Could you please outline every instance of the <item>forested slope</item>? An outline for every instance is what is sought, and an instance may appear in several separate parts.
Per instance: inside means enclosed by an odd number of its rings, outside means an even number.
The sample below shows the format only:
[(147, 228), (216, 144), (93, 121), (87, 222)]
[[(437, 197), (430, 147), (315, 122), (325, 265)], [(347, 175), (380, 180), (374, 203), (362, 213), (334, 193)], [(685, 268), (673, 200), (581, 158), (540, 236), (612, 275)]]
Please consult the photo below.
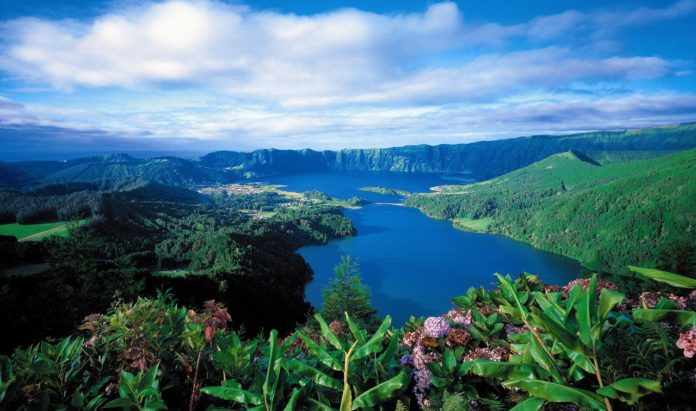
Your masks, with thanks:
[(444, 186), (439, 193), (410, 196), (407, 203), (434, 217), (450, 219), (461, 218), (478, 221), (489, 221), (486, 230), (531, 243), (537, 247), (570, 256), (577, 259), (587, 267), (611, 271), (620, 271), (628, 264), (655, 265), (659, 259), (667, 259), (676, 252), (685, 255), (672, 257), (680, 261), (693, 260), (696, 243), (696, 163), (696, 149), (656, 159), (612, 164), (602, 166), (579, 153), (569, 152), (555, 155), (524, 168), (488, 181), (462, 186)]

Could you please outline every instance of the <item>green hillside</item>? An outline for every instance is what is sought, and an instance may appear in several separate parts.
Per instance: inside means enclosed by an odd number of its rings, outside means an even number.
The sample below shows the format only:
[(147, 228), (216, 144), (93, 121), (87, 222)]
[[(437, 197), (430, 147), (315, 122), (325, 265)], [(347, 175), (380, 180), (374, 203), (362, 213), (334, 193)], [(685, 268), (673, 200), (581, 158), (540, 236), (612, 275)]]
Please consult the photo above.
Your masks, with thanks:
[(653, 265), (677, 248), (692, 253), (696, 243), (696, 210), (692, 207), (696, 202), (696, 149), (683, 152), (655, 159), (601, 165), (577, 152), (567, 152), (555, 155), (526, 167), (491, 180), (468, 185), (439, 187), (439, 193), (410, 196), (407, 203), (436, 218), (477, 220), (491, 219), (486, 231), (504, 234), (516, 239), (528, 242), (537, 247), (570, 256), (577, 259), (587, 267), (617, 272), (632, 262)]

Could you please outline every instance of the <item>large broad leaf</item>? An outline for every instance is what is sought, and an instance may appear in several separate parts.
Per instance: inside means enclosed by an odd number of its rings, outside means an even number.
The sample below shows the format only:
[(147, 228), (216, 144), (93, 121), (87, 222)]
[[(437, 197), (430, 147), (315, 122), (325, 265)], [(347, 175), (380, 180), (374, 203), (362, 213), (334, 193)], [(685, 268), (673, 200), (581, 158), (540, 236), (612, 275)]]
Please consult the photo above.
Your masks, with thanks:
[(246, 404), (259, 405), (263, 403), (263, 399), (261, 395), (238, 388), (223, 386), (202, 387), (201, 392), (211, 396), (225, 400), (232, 401), (239, 403)]
[[(512, 283), (505, 277), (499, 274), (495, 274), (498, 279), (500, 283), (500, 289), (503, 297), (513, 304), (517, 308), (519, 316), (523, 321), (527, 322), (527, 311), (525, 307), (520, 300), (517, 294), (517, 291)], [(475, 313), (472, 309), (472, 315)]]
[(604, 410), (605, 406), (603, 398), (599, 395), (590, 391), (571, 387), (551, 382), (536, 380), (512, 380), (501, 383), (505, 386), (510, 387), (517, 387), (528, 392), (532, 396), (540, 398), (550, 402), (570, 402), (580, 406), (597, 410)]
[(608, 386), (598, 389), (597, 393), (609, 398), (619, 400), (631, 405), (635, 404), (641, 397), (654, 393), (662, 393), (660, 382), (659, 381), (641, 378), (626, 378), (615, 382)]
[(537, 411), (541, 409), (546, 401), (543, 399), (534, 397), (530, 397), (521, 402), (514, 407), (509, 410), (511, 411)]
[(296, 409), (297, 405), (298, 402), (302, 392), (302, 388), (294, 388), (293, 390), (290, 398), (283, 410), (286, 411), (293, 411)]
[(623, 301), (624, 297), (622, 293), (614, 291), (605, 288), (600, 292), (599, 301), (599, 308), (598, 313), (599, 321), (602, 322), (606, 319), (608, 315), (613, 309), (617, 305)]
[(533, 324), (545, 330), (554, 337), (566, 347), (579, 353), (587, 354), (587, 350), (582, 341), (578, 339), (573, 330), (566, 327), (566, 325), (557, 321), (551, 316), (546, 313), (539, 310), (533, 306), (531, 319)]
[(643, 267), (629, 266), (629, 270), (642, 275), (656, 281), (668, 284), (672, 286), (683, 288), (696, 288), (696, 279), (673, 273), (656, 269), (644, 268)]
[(471, 370), (472, 373), (483, 377), (494, 378), (502, 380), (537, 379), (544, 377), (549, 374), (541, 367), (533, 364), (516, 364), (508, 362), (501, 362), (477, 359), (473, 363)]
[(287, 370), (300, 376), (308, 378), (318, 384), (322, 386), (334, 389), (339, 391), (343, 389), (343, 384), (338, 380), (313, 367), (312, 367), (301, 361), (293, 359), (282, 361), (283, 365)]
[(382, 347), (382, 343), (385, 334), (388, 330), (391, 325), (391, 318), (388, 314), (376, 332), (372, 335), (368, 341), (355, 350), (351, 357), (351, 360), (358, 360), (366, 357), (371, 354), (381, 351)]
[(365, 407), (371, 407), (394, 397), (394, 393), (408, 386), (410, 378), (409, 374), (403, 370), (398, 374), (392, 378), (364, 392), (355, 399), (352, 404), (352, 410), (354, 410)]
[(276, 362), (279, 357), (277, 336), (278, 336), (277, 330), (272, 330), (270, 333), (268, 342), (269, 342), (268, 366), (264, 382), (262, 386), (262, 391), (265, 398), (269, 399), (272, 404), (278, 379), (273, 377), (278, 377), (275, 368)]
[(343, 364), (337, 359), (332, 356), (312, 339), (301, 332), (297, 331), (296, 333), (304, 342), (308, 348), (308, 351), (320, 361), (320, 362), (334, 370), (339, 371), (343, 371)]
[(349, 315), (348, 312), (344, 312), (344, 316), (351, 332), (356, 340), (361, 344), (365, 343), (365, 331), (360, 329), (356, 323), (352, 319)]
[(596, 275), (593, 275), (587, 288), (574, 306), (578, 323), (580, 339), (585, 346), (591, 349), (595, 349), (595, 342), (593, 338), (592, 327), (593, 329), (593, 311), (595, 299)]
[(640, 321), (649, 322), (658, 322), (662, 321), (675, 323), (681, 325), (696, 326), (696, 312), (692, 311), (676, 310), (652, 309), (633, 309), (632, 314), (633, 318)]
[(345, 352), (346, 348), (336, 336), (330, 329), (328, 325), (321, 315), (317, 313), (315, 314), (315, 318), (319, 324), (323, 335), (326, 340), (332, 345), (340, 351)]

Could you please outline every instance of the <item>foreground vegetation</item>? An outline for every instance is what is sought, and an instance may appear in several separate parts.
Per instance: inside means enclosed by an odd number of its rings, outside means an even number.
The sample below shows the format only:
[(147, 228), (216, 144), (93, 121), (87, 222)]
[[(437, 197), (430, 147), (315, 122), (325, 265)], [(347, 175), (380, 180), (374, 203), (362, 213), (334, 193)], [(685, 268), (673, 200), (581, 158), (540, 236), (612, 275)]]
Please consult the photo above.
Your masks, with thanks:
[[(696, 347), (696, 312), (688, 311), (696, 306), (696, 280), (661, 271), (633, 268), (637, 272), (685, 290), (677, 294), (661, 291), (628, 296), (616, 290), (616, 286), (596, 278), (576, 280), (562, 288), (541, 283), (537, 277), (523, 274), (517, 279), (499, 275), (496, 290), (473, 289), (453, 300), (454, 308), (443, 316), (410, 320), (403, 328), (392, 328), (390, 316), (365, 329), (348, 313), (330, 322), (320, 314), (287, 335), (272, 331), (264, 337), (248, 338), (222, 304), (209, 300), (200, 310), (177, 305), (171, 295), (165, 292), (154, 298), (138, 298), (132, 302), (116, 301), (106, 313), (87, 315), (76, 334), (56, 342), (45, 341), (16, 351), (9, 357), (0, 357), (0, 404), (5, 409), (209, 409), (316, 409), (453, 410), (486, 409), (541, 410), (547, 404), (571, 405), (585, 409), (689, 409)], [(337, 277), (338, 282), (353, 283), (355, 273), (350, 269)], [(338, 296), (347, 289), (335, 285), (333, 291)], [(342, 264), (344, 270), (351, 267), (349, 259)]]

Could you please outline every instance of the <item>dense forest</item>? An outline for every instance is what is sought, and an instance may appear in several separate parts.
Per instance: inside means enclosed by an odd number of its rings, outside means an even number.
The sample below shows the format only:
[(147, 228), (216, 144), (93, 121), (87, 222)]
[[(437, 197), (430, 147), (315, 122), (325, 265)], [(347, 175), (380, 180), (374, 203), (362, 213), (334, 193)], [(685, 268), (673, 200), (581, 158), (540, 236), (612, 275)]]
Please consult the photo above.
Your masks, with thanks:
[(482, 230), (506, 235), (532, 244), (537, 247), (573, 257), (590, 269), (622, 273), (629, 264), (656, 265), (696, 276), (696, 208), (696, 150), (688, 151), (649, 160), (602, 165), (577, 152), (568, 152), (556, 155), (495, 179), (462, 186), (443, 186), (438, 193), (409, 196), (407, 204), (418, 208), (433, 217), (451, 219), (465, 227), (482, 221)]
[[(49, 336), (57, 336), (70, 331), (85, 315), (107, 309), (114, 299), (130, 300), (140, 295), (151, 295), (158, 290), (169, 290), (181, 301), (195, 306), (213, 298), (230, 306), (231, 313), (249, 331), (255, 333), (263, 329), (276, 328), (285, 332), (308, 315), (310, 307), (304, 300), (304, 287), (312, 276), (311, 270), (295, 250), (303, 245), (324, 243), (331, 238), (354, 235), (355, 230), (338, 207), (313, 200), (302, 207), (283, 207), (265, 202), (263, 194), (250, 194), (244, 203), (261, 203), (276, 210), (269, 218), (258, 218), (230, 207), (221, 198), (204, 201), (198, 193), (152, 183), (130, 182), (111, 185), (120, 191), (97, 191), (85, 186), (49, 186), (27, 193), (9, 193), (13, 200), (7, 210), (32, 209), (38, 202), (44, 207), (61, 207), (76, 199), (95, 202), (100, 206), (92, 209), (88, 225), (74, 228), (67, 238), (52, 237), (40, 242), (19, 242), (13, 237), (1, 237), (2, 268), (41, 263), (46, 264), (43, 273), (27, 276), (1, 276), (0, 299), (3, 323), (15, 331), (2, 341), (2, 351)], [(58, 318), (47, 314), (47, 306), (53, 312), (62, 312)]]

